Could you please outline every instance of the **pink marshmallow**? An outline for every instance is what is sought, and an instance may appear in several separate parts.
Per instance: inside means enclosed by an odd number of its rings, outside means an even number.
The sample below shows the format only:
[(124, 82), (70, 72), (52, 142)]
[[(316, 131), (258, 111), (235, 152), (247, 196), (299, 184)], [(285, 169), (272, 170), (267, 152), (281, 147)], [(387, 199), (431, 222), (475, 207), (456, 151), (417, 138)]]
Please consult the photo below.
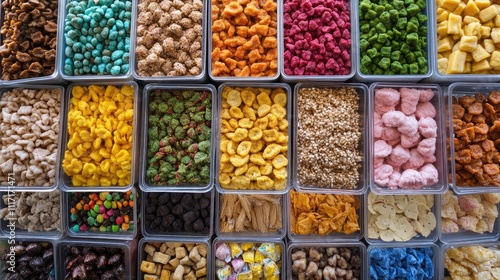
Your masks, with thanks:
[(387, 164), (388, 164), (392, 166), (395, 173), (396, 172), (400, 172), (401, 170), (401, 165), (398, 164), (390, 159), (390, 157), (386, 157), (384, 160), (386, 165)]
[(382, 116), (382, 120), (385, 126), (388, 127), (397, 127), (401, 125), (405, 120), (406, 117), (402, 112), (398, 111), (389, 111)]
[(424, 185), (424, 180), (421, 174), (417, 171), (412, 169), (408, 169), (403, 172), (399, 180), (399, 187), (403, 189), (421, 189)]
[(396, 90), (392, 88), (383, 88), (375, 90), (375, 105), (382, 106), (390, 106), (394, 107), (395, 106), (399, 103), (400, 97), (400, 93)]
[(436, 122), (433, 118), (427, 117), (423, 117), (425, 118), (420, 118), (418, 122), (418, 129), (421, 135), (426, 138), (436, 138), (437, 136), (437, 126)]
[(391, 189), (398, 189), (399, 185), (400, 177), (401, 177), (401, 173), (397, 171), (394, 171), (389, 178), (389, 183), (387, 184), (390, 190)]
[(434, 154), (436, 149), (436, 138), (428, 138), (421, 141), (420, 142), (417, 147), (417, 151), (423, 156), (421, 157), (428, 157)]
[(393, 141), (399, 141), (401, 136), (401, 134), (396, 128), (390, 127), (386, 127), (388, 128), (384, 128), (383, 133), (381, 139), (384, 140), (388, 142)]
[(426, 157), (424, 156), (423, 155), (424, 163), (432, 163), (436, 162), (436, 158), (434, 154), (432, 155)]
[(402, 134), (401, 137), (401, 146), (408, 149), (413, 147), (417, 145), (421, 139), (421, 136), (417, 133), (413, 135), (406, 135)]
[(389, 178), (392, 173), (393, 173), (393, 169), (392, 166), (385, 164), (384, 164), (379, 167), (380, 168), (375, 169), (374, 176), (374, 182), (379, 186), (387, 186), (387, 185), (389, 182)]
[(380, 167), (380, 166), (384, 164), (384, 158), (374, 158), (374, 167), (375, 169)]
[(407, 116), (409, 117), (406, 117), (403, 123), (398, 127), (398, 131), (405, 135), (414, 135), (418, 133), (418, 122), (416, 118), (412, 116)]
[(382, 140), (379, 140), (374, 143), (374, 157), (377, 158), (384, 158), (390, 155), (392, 151), (392, 146), (388, 145), (386, 141)]
[(434, 91), (433, 93), (432, 89), (421, 89), (419, 90), (420, 94), (419, 101), (422, 102), (426, 102), (431, 101), (434, 96)]
[(399, 138), (395, 138), (394, 140), (387, 141), (387, 143), (393, 147), (399, 144), (400, 144), (401, 140), (400, 136)]
[(409, 115), (414, 114), (420, 97), (420, 93), (419, 90), (411, 88), (402, 88), (400, 89), (401, 97), (401, 109), (404, 114)]
[(431, 186), (437, 183), (438, 181), (438, 172), (434, 165), (432, 164), (426, 164), (420, 168), (420, 173), (424, 181), (425, 186)]
[(415, 170), (421, 167), (424, 163), (424, 159), (420, 153), (418, 152), (416, 148), (414, 148), (410, 150), (410, 158), (406, 163), (402, 165), (402, 168), (406, 170), (410, 169), (414, 169)]
[(416, 117), (419, 119), (426, 117), (434, 118), (436, 115), (436, 109), (432, 103), (428, 102), (422, 102), (417, 105), (415, 113)]
[(375, 104), (375, 112), (380, 114), (381, 115), (385, 114), (387, 112), (395, 110), (395, 108), (394, 106), (390, 106), (384, 105), (385, 104), (379, 105)]
[(374, 131), (373, 129), (374, 137), (375, 139), (379, 139), (382, 137), (383, 131), (384, 129), (381, 115), (376, 112), (374, 114)]
[(400, 166), (407, 162), (410, 158), (410, 152), (408, 149), (404, 148), (400, 145), (397, 145), (397, 146), (393, 148), (390, 157), (389, 155), (389, 159), (397, 165)]

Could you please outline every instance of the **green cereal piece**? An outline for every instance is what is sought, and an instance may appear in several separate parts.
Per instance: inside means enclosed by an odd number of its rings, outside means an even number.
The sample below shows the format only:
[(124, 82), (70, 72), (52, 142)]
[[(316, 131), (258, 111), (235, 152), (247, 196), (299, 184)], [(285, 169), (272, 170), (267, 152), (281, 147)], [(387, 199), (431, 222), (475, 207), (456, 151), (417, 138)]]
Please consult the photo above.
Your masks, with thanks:
[(389, 58), (384, 57), (384, 59), (383, 57), (377, 65), (382, 69), (385, 70), (389, 69), (391, 62)]
[(422, 34), (426, 34), (428, 31), (428, 30), (427, 26), (422, 25), (422, 27), (421, 25), (418, 29), (418, 33)]
[(402, 30), (406, 28), (407, 22), (407, 18), (403, 17), (404, 18), (399, 18), (396, 24), (396, 26), (397, 28)]
[(361, 25), (360, 30), (361, 32), (366, 33), (370, 31), (370, 24), (368, 23), (364, 23), (366, 24)]
[(414, 0), (405, 0), (405, 5), (408, 6), (415, 3)]
[(418, 57), (417, 62), (417, 64), (420, 66), (418, 67), (423, 67), (427, 66), (427, 60), (426, 58), (421, 56), (422, 57)]
[(368, 41), (365, 39), (361, 39), (360, 42), (360, 50), (362, 51), (366, 50), (369, 46), (370, 45)]
[(417, 63), (411, 63), (409, 67), (409, 70), (410, 74), (418, 74), (419, 72), (419, 68)]
[(419, 37), (417, 33), (415, 32), (411, 33), (409, 33), (406, 37), (406, 41), (409, 45), (413, 45), (417, 44)]
[(376, 68), (374, 72), (374, 75), (384, 75), (384, 70), (380, 69), (381, 68)]
[(364, 55), (366, 56), (363, 56), (360, 63), (361, 63), (361, 65), (365, 66), (365, 67), (371, 64), (372, 60), (371, 59), (368, 55)]
[(372, 19), (376, 17), (377, 17), (378, 13), (373, 10), (370, 10), (366, 12), (364, 18), (367, 19)]
[(412, 16), (417, 15), (420, 11), (421, 9), (415, 4), (411, 4), (407, 7), (406, 11), (407, 10), (408, 15)]
[(409, 74), (409, 65), (407, 64), (402, 64), (402, 68), (400, 73), (403, 74)]
[(371, 36), (368, 40), (369, 43), (372, 44), (373, 44), (378, 41), (378, 35), (374, 34), (376, 35)]
[(406, 26), (406, 32), (410, 33), (415, 32), (419, 31), (418, 30), (418, 26), (414, 24), (414, 23), (410, 21)]
[(403, 42), (401, 45), (400, 51), (404, 54), (405, 54), (409, 53), (411, 49), (409, 45)]
[[(380, 33), (378, 37), (377, 38), (377, 42), (381, 43), (385, 43), (387, 40), (389, 36), (387, 34), (383, 33), (381, 35)], [(418, 41), (418, 36), (415, 41), (415, 43), (417, 39)]]
[(390, 69), (395, 73), (400, 73), (403, 68), (403, 67), (399, 61), (394, 61), (391, 63), (391, 67)]
[(388, 30), (387, 32), (387, 36), (388, 35), (390, 40), (393, 40), (394, 38), (394, 32), (392, 30)]
[(407, 62), (412, 63), (416, 61), (416, 58), (414, 53), (411, 52), (407, 54), (406, 57)]
[(393, 61), (399, 61), (400, 59), (401, 52), (399, 51), (393, 51), (391, 54), (390, 59)]
[(367, 52), (366, 52), (369, 57), (373, 59), (375, 57), (378, 55), (378, 50), (374, 48), (370, 48), (372, 49), (367, 50)]
[(385, 24), (390, 23), (390, 16), (389, 12), (385, 11), (379, 16), (381, 17), (379, 17), (381, 22)]
[(391, 47), (383, 47), (380, 49), (380, 53), (382, 57), (390, 57), (391, 53)]
[(417, 15), (417, 18), (418, 20), (421, 24), (426, 22), (428, 19), (429, 18), (425, 15), (420, 13), (420, 14)]
[(364, 0), (359, 3), (360, 12), (361, 11), (368, 11), (372, 9), (372, 3), (369, 1)]
[(389, 12), (391, 20), (392, 21), (398, 21), (396, 20), (400, 17), (399, 16), (398, 10), (394, 9), (391, 9)]
[(386, 32), (387, 30), (387, 29), (383, 23), (378, 23), (375, 27), (376, 31), (379, 32)]
[(406, 17), (408, 14), (406, 9), (403, 9), (398, 11), (399, 17)]
[(393, 8), (397, 10), (401, 10), (405, 8), (405, 6), (404, 1), (396, 0), (395, 0), (392, 2)]
[(422, 10), (424, 10), (425, 9), (427, 5), (426, 6), (426, 1), (424, 0), (417, 0), (415, 4)]

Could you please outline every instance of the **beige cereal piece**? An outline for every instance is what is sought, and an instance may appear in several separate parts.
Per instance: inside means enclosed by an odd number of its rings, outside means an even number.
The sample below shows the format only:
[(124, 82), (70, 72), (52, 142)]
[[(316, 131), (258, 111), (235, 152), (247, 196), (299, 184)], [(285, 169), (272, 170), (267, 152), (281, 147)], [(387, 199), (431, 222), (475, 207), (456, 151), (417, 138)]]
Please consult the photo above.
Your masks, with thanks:
[(153, 256), (153, 261), (156, 262), (163, 264), (167, 264), (171, 257), (163, 253), (159, 252), (155, 252)]
[(171, 271), (165, 269), (161, 271), (160, 280), (170, 280), (171, 275)]
[(156, 264), (152, 262), (144, 261), (141, 262), (140, 270), (145, 273), (152, 274), (156, 273)]
[(157, 280), (159, 279), (157, 275), (145, 274), (143, 279), (146, 280)]
[(152, 245), (148, 244), (146, 244), (144, 250), (148, 255), (153, 256), (154, 256), (155, 252), (156, 252), (156, 248)]

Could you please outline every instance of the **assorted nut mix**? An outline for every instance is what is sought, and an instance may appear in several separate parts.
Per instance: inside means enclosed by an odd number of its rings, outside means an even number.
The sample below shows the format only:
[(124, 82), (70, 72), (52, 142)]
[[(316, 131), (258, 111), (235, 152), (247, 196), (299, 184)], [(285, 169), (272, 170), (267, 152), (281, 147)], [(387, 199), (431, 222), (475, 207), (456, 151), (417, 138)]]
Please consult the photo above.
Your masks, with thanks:
[(184, 233), (207, 234), (209, 233), (212, 220), (211, 213), (211, 193), (209, 192), (203, 194), (199, 193), (166, 193), (150, 192), (146, 194), (147, 200), (145, 207), (144, 220), (146, 230), (155, 233)]
[(125, 265), (130, 265), (130, 263), (125, 263), (125, 257), (123, 249), (117, 248), (94, 247), (72, 246), (66, 246), (64, 249), (65, 279), (71, 280), (86, 279), (117, 280), (124, 280), (126, 276)]
[(60, 192), (58, 190), (51, 192), (17, 192), (12, 195), (4, 194), (2, 198), (5, 205), (9, 205), (11, 201), (15, 201), (14, 218), (11, 214), (12, 207), (7, 207), (0, 209), (0, 219), (3, 219), (7, 221), (13, 218), (16, 223), (16, 228), (26, 230), (29, 232), (42, 231), (61, 231), (60, 196)]
[(454, 195), (452, 191), (448, 191), (442, 195), (441, 201), (442, 205), (441, 210), (441, 223), (442, 233), (454, 233), (463, 230), (475, 232), (481, 234), (488, 232), (493, 232), (496, 220), (498, 217), (498, 203), (500, 203), (500, 194), (493, 193), (462, 195), (458, 196)]
[[(37, 279), (54, 280), (56, 273), (54, 265), (54, 256), (52, 244), (47, 242), (18, 242), (15, 245), (11, 245), (12, 247), (4, 251), (0, 260), (3, 267), (3, 279), (15, 280), (28, 279)], [(10, 256), (11, 250), (14, 254), (14, 259)]]
[(292, 280), (299, 280), (303, 279), (307, 280), (332, 280), (336, 279), (355, 280), (362, 279), (361, 272), (363, 262), (360, 248), (354, 247), (319, 247), (317, 248), (311, 247), (309, 248), (293, 248), (291, 257), (292, 261), (292, 266), (291, 270), (293, 275)]
[(147, 254), (146, 259), (141, 261), (140, 269), (144, 274), (143, 280), (161, 280), (165, 279), (178, 280), (204, 280), (208, 278), (207, 273), (207, 261), (208, 247), (206, 244), (196, 243), (149, 242), (145, 244), (144, 250)]
[(203, 68), (204, 59), (202, 49), (203, 41), (203, 30), (202, 26), (203, 16), (203, 2), (199, 0), (182, 1), (178, 0), (170, 1), (165, 0), (161, 1), (145, 0), (141, 0), (138, 6), (139, 13), (137, 21), (137, 45), (136, 49), (137, 65), (137, 71), (139, 76), (161, 77), (162, 76), (195, 76), (200, 74)]
[(324, 188), (349, 189), (355, 189), (360, 179), (359, 171), (363, 159), (360, 151), (361, 135), (361, 119), (359, 111), (359, 95), (354, 88), (300, 88), (297, 99), (297, 173), (298, 183), (305, 186), (312, 186)]
[(310, 193), (300, 193), (292, 189), (290, 192), (290, 229), (293, 234), (298, 234), (303, 235), (314, 234), (327, 235), (333, 233), (341, 233), (350, 234), (360, 230), (360, 225), (358, 213), (360, 206), (359, 196), (349, 195), (318, 194)]
[(147, 183), (153, 185), (186, 185), (209, 184), (210, 176), (211, 143), (212, 97), (210, 91), (186, 90), (156, 90), (149, 93), (148, 134), (146, 176)]
[(472, 187), (479, 186), (500, 186), (500, 154), (498, 148), (500, 144), (500, 120), (497, 113), (500, 109), (500, 91), (491, 91), (488, 95), (477, 93), (473, 95), (466, 95), (452, 98), (452, 106), (455, 156), (456, 186), (463, 186)]
[(212, 1), (212, 51), (211, 55), (212, 61), (211, 70), (213, 76), (218, 77), (224, 76), (243, 77), (274, 76), (277, 74), (278, 63), (277, 14), (277, 1), (269, 0), (258, 1), (255, 0), (251, 1)]
[(62, 163), (62, 167), (66, 175), (70, 177), (72, 186), (125, 186), (130, 184), (132, 173), (132, 148), (134, 109), (134, 86), (126, 85), (120, 87), (110, 86), (92, 86), (76, 86), (72, 88), (68, 117), (68, 140), (66, 144), (67, 149)]
[(4, 18), (1, 30), (2, 38), (0, 49), (2, 72), (1, 80), (14, 80), (53, 75), (55, 67), (57, 37), (57, 23), (58, 7), (59, 1), (55, 0), (32, 0), (28, 1), (12, 0), (2, 2), (2, 11)]
[(268, 232), (275, 232), (280, 231), (283, 227), (282, 222), (283, 218), (282, 207), (282, 196), (278, 195), (250, 195), (220, 194), (220, 201), (219, 209), (220, 229), (221, 232), (240, 232), (245, 231)]
[(59, 89), (29, 89), (17, 88), (4, 92), (0, 100), (0, 132), (1, 136), (0, 141), (1, 146), (0, 163), (0, 185), (9, 185), (8, 173), (14, 174), (16, 186), (53, 186), (55, 182), (57, 154), (59, 137), (61, 93)]
[(283, 190), (287, 187), (288, 169), (288, 144), (287, 95), (283, 88), (234, 88), (227, 86), (222, 91), (222, 107), (220, 123), (220, 165), (219, 184), (224, 189), (255, 190)]

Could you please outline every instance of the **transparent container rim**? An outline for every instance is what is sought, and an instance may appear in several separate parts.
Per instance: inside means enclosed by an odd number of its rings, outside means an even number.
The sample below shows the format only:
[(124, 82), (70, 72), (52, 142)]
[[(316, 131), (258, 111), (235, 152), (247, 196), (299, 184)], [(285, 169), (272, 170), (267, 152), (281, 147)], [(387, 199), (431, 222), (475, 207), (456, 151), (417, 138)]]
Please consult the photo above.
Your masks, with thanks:
[[(445, 119), (446, 119), (445, 113), (441, 112), (440, 110), (436, 110), (437, 113), (435, 119), (438, 127), (437, 132), (436, 150), (435, 154), (437, 159), (434, 164), (439, 173), (441, 173), (441, 182), (436, 183), (432, 189), (428, 188), (416, 190), (410, 190), (402, 189), (390, 190), (387, 188), (378, 187), (374, 181), (374, 171), (373, 164), (369, 164), (369, 170), (370, 178), (369, 182), (370, 186), (368, 189), (378, 195), (397, 195), (428, 194), (442, 194), (447, 190), (448, 182), (448, 176), (447, 171), (448, 169), (446, 157), (447, 150), (446, 145)], [(408, 88), (433, 89), (435, 93), (434, 99), (437, 95), (437, 106), (433, 107), (445, 107), (445, 97), (442, 88), (439, 84), (423, 84), (411, 82), (412, 83), (405, 83), (397, 82), (393, 83), (387, 82), (376, 82), (371, 84), (369, 88), (370, 106), (370, 111), (374, 106), (374, 92), (376, 88), (386, 87), (391, 88)], [(370, 154), (373, 155), (373, 118), (370, 118), (369, 129), (369, 146)], [(369, 162), (373, 162), (372, 158)], [(441, 172), (439, 167), (441, 167)]]
[[(328, 82), (335, 81), (339, 82), (346, 81), (354, 77), (356, 73), (357, 69), (356, 56), (357, 48), (359, 39), (357, 35), (357, 22), (354, 21), (354, 10), (357, 10), (357, 6), (355, 5), (355, 1), (350, 1), (349, 9), (350, 19), (351, 27), (350, 25), (351, 41), (350, 56), (351, 66), (351, 70), (349, 74), (343, 75), (286, 75), (284, 67), (284, 55), (285, 50), (284, 43), (284, 19), (279, 23), (279, 27), (281, 32), (281, 36), (279, 37), (279, 41), (282, 46), (283, 53), (279, 57), (280, 62), (282, 66), (281, 71), (281, 80), (288, 83), (303, 82), (311, 81), (312, 82), (317, 81), (321, 81)], [(282, 9), (281, 19), (285, 18), (284, 17), (284, 9)]]
[(130, 67), (132, 70), (132, 76), (135, 80), (154, 83), (163, 82), (190, 82), (201, 83), (206, 80), (207, 73), (207, 46), (209, 41), (207, 40), (208, 28), (208, 19), (206, 15), (208, 10), (208, 6), (212, 3), (206, 0), (202, 0), (203, 2), (202, 12), (203, 16), (202, 23), (202, 34), (201, 38), (202, 50), (202, 65), (201, 69), (200, 74), (193, 76), (161, 76), (157, 77), (149, 76), (142, 76), (138, 74), (137, 63), (138, 63), (137, 54), (135, 51), (137, 44), (137, 27), (138, 29), (137, 19), (139, 15), (138, 9), (138, 5), (134, 5), (132, 8), (133, 14), (135, 14), (134, 21), (135, 22), (134, 29), (131, 29), (131, 34), (130, 49), (134, 50), (133, 54), (135, 58), (134, 64)]
[[(287, 237), (291, 242), (295, 242), (299, 244), (306, 243), (315, 243), (319, 239), (323, 241), (328, 242), (328, 244), (338, 242), (341, 240), (344, 242), (353, 242), (360, 241), (364, 236), (363, 228), (365, 227), (364, 220), (365, 194), (348, 194), (351, 195), (358, 196), (359, 198), (360, 207), (357, 212), (358, 212), (358, 221), (360, 228), (360, 230), (354, 233), (348, 235), (344, 233), (332, 233), (328, 235), (312, 234), (306, 235), (296, 234), (292, 233), (291, 224), (291, 214), (287, 215), (286, 223), (287, 231)], [(291, 206), (291, 200), (290, 191), (286, 195), (287, 210), (290, 210)], [(288, 211), (284, 213), (291, 213)], [(315, 192), (317, 194), (321, 193)], [(331, 193), (332, 195), (335, 193)]]
[[(198, 240), (207, 240), (207, 242), (210, 240), (214, 232), (214, 222), (211, 222), (210, 226), (209, 233), (205, 234), (196, 235), (189, 232), (165, 233), (161, 232), (157, 233), (150, 233), (146, 226), (144, 221), (147, 214), (145, 210), (146, 206), (147, 197), (147, 193), (143, 193), (141, 200), (141, 207), (142, 215), (141, 228), (144, 238), (151, 239), (175, 239)], [(204, 193), (211, 192), (211, 201), (210, 209), (211, 221), (213, 221), (215, 215), (214, 211), (215, 197), (216, 192), (214, 188), (210, 190), (205, 192), (199, 192)], [(189, 191), (184, 193), (190, 193)]]
[[(280, 76), (281, 70), (283, 66), (280, 59), (278, 58), (282, 52), (283, 47), (279, 40), (282, 35), (281, 31), (279, 26), (282, 19), (283, 0), (274, 0), (277, 4), (277, 32), (276, 36), (278, 40), (276, 41), (277, 48), (277, 52), (278, 56), (276, 59), (277, 65), (276, 74), (272, 76), (268, 77), (251, 77), (249, 76), (245, 77), (223, 76), (214, 76), (212, 72), (212, 58), (211, 56), (213, 48), (211, 41), (207, 39), (207, 61), (206, 66), (208, 75), (213, 81), (217, 83), (238, 82), (272, 82), (277, 80)], [(211, 4), (207, 6), (208, 14), (208, 18), (207, 22), (212, 23), (212, 6)], [(211, 38), (213, 34), (211, 24), (207, 24), (207, 38)]]
[[(357, 48), (357, 50), (355, 59), (357, 67), (356, 72), (354, 79), (359, 81), (368, 83), (371, 82), (383, 81), (384, 82), (402, 82), (406, 81), (415, 82), (431, 77), (434, 73), (433, 61), (435, 60), (435, 54), (432, 50), (437, 50), (432, 42), (433, 38), (431, 34), (435, 34), (435, 11), (434, 4), (427, 1), (427, 4), (424, 13), (427, 17), (427, 26), (428, 30), (427, 37), (427, 64), (428, 68), (426, 74), (414, 74), (392, 75), (370, 75), (362, 73), (359, 66), (360, 66), (361, 54)], [(358, 9), (354, 9), (354, 16), (359, 19)], [(360, 32), (356, 32), (358, 43), (360, 40)], [(358, 4), (360, 0), (353, 0)]]
[[(143, 116), (142, 123), (143, 128), (140, 133), (140, 137), (142, 144), (140, 149), (139, 180), (139, 187), (144, 192), (179, 192), (183, 193), (190, 192), (190, 193), (205, 192), (211, 191), (214, 187), (215, 175), (215, 163), (214, 159), (215, 155), (216, 135), (218, 133), (216, 129), (216, 108), (218, 108), (217, 99), (217, 89), (211, 84), (168, 84), (152, 83), (146, 85), (143, 90), (142, 99), (143, 97), (142, 112)], [(212, 120), (211, 145), (210, 150), (211, 154), (210, 169), (210, 176), (209, 183), (204, 186), (195, 186), (190, 184), (157, 186), (148, 184), (146, 180), (147, 159), (148, 137), (148, 124), (149, 108), (148, 93), (153, 90), (161, 90), (159, 89), (170, 90), (181, 90), (185, 89), (198, 90), (207, 90), (211, 92), (212, 96)]]
[[(292, 125), (291, 126), (293, 113), (292, 106), (292, 92), (291, 88), (288, 84), (276, 82), (277, 83), (263, 82), (253, 83), (246, 81), (242, 82), (229, 82), (220, 84), (217, 90), (218, 96), (218, 102), (217, 114), (215, 115), (217, 122), (215, 122), (216, 127), (215, 152), (215, 186), (218, 192), (222, 194), (245, 194), (249, 193), (256, 194), (286, 194), (292, 186), (292, 177), (291, 173), (293, 160), (293, 154), (291, 150), (292, 146)], [(287, 184), (284, 190), (271, 190), (267, 191), (263, 190), (237, 190), (225, 189), (220, 186), (218, 178), (220, 171), (220, 154), (219, 156), (220, 148), (220, 119), (222, 101), (221, 103), (222, 96), (221, 92), (226, 87), (238, 87), (261, 88), (280, 88), (284, 89), (287, 95), (287, 105), (286, 105), (288, 125), (288, 136), (289, 134), (287, 157), (289, 161), (288, 169)]]
[[(138, 219), (138, 213), (137, 208), (135, 203), (132, 212), (134, 225), (134, 229), (131, 231), (114, 233), (114, 232), (103, 233), (99, 232), (95, 232), (95, 233), (87, 231), (81, 232), (76, 232), (71, 229), (70, 224), (70, 219), (69, 194), (75, 192), (65, 192), (61, 194), (63, 197), (62, 202), (64, 207), (61, 207), (63, 210), (64, 229), (69, 237), (77, 238), (100, 239), (105, 239), (110, 238), (120, 240), (130, 240), (134, 239), (137, 235)], [(134, 203), (137, 198), (137, 191), (134, 187), (130, 190), (134, 196)], [(100, 193), (98, 192), (87, 192), (90, 193)]]
[[(468, 186), (456, 186), (456, 177), (452, 175), (456, 173), (455, 166), (455, 154), (454, 152), (455, 148), (454, 141), (450, 141), (450, 147), (447, 151), (451, 158), (449, 163), (450, 167), (451, 177), (451, 182), (447, 182), (452, 188), (455, 193), (459, 195), (472, 194), (478, 194), (487, 192), (494, 193), (500, 193), (500, 187), (494, 186), (480, 186), (474, 187)], [(468, 88), (490, 90), (496, 89), (500, 90), (500, 83), (487, 83), (457, 82), (451, 84), (447, 87), (446, 94), (446, 99), (448, 103), (448, 113), (447, 118), (448, 122), (452, 122), (453, 118), (452, 113), (452, 99), (455, 90)], [(452, 125), (450, 124), (448, 128), (449, 129), (448, 133), (450, 136), (454, 136), (454, 130)], [(464, 95), (472, 95), (478, 92), (469, 91), (471, 92)]]
[[(369, 146), (367, 142), (368, 136), (368, 131), (367, 127), (369, 126), (368, 119), (365, 117), (362, 125), (365, 127), (364, 132), (364, 138), (359, 140), (362, 142), (363, 158), (362, 170), (365, 174), (360, 175), (360, 181), (364, 181), (360, 188), (352, 189), (347, 189), (325, 188), (314, 186), (305, 186), (299, 183), (298, 172), (298, 156), (296, 151), (298, 151), (298, 142), (296, 138), (292, 145), (294, 149), (293, 155), (292, 180), (292, 187), (301, 192), (309, 192), (331, 194), (345, 194), (360, 195), (364, 194), (369, 187), (369, 179), (368, 175), (369, 169), (367, 164), (369, 153)], [(364, 106), (363, 111), (366, 113), (370, 106), (369, 105), (368, 88), (364, 83), (323, 82), (325, 81), (317, 82), (308, 81), (310, 82), (300, 82), (296, 84), (293, 90), (293, 122), (292, 127), (294, 136), (297, 136), (298, 124), (298, 108), (297, 103), (300, 88), (310, 88), (314, 87), (325, 88), (352, 88), (363, 91), (363, 93), (358, 93), (364, 97)]]
[[(215, 218), (214, 228), (215, 227), (214, 233), (219, 237), (224, 238), (230, 238), (239, 240), (241, 239), (264, 238), (274, 238), (283, 239), (287, 234), (287, 227), (289, 217), (287, 209), (286, 194), (274, 194), (280, 196), (282, 208), (282, 227), (280, 231), (274, 232), (267, 232), (263, 233), (256, 231), (229, 232), (221, 232), (220, 227), (220, 196), (228, 194), (224, 193), (217, 193), (215, 199), (216, 205), (214, 214)], [(251, 195), (254, 193), (247, 193), (247, 195)], [(271, 193), (267, 195), (272, 195)]]
[[(139, 85), (134, 81), (113, 81), (109, 82), (101, 81), (84, 81), (80, 82), (75, 82), (68, 85), (65, 93), (67, 97), (64, 113), (65, 118), (69, 112), (69, 106), (71, 99), (73, 86), (88, 86), (92, 85), (101, 86), (132, 86), (134, 89), (134, 115), (132, 127), (133, 127), (133, 139), (139, 139), (139, 119), (141, 111), (140, 102), (142, 102), (142, 97), (139, 93)], [(107, 187), (103, 186), (87, 187), (88, 186), (74, 187), (65, 183), (65, 178), (68, 177), (64, 172), (62, 167), (62, 163), (66, 149), (66, 146), (68, 141), (67, 122), (64, 122), (62, 128), (64, 132), (62, 136), (62, 141), (63, 145), (61, 149), (61, 153), (60, 158), (61, 162), (59, 174), (60, 185), (62, 190), (65, 192), (92, 192), (115, 191), (127, 191), (132, 189), (136, 182), (137, 164), (131, 164), (131, 177), (129, 185), (125, 186), (111, 186)], [(133, 141), (132, 146), (132, 152), (131, 163), (137, 162), (136, 161), (140, 144), (140, 141)]]
[(62, 163), (61, 158), (63, 146), (61, 142), (64, 133), (64, 125), (66, 121), (66, 116), (64, 112), (66, 105), (66, 91), (64, 87), (60, 85), (51, 85), (47, 84), (41, 85), (28, 84), (19, 82), (21, 83), (4, 84), (0, 85), (0, 99), (5, 91), (22, 88), (27, 89), (43, 90), (46, 89), (52, 89), (59, 90), (60, 94), (59, 119), (59, 127), (57, 148), (54, 183), (53, 185), (48, 187), (40, 186), (31, 186), (27, 187), (23, 186), (18, 186), (13, 187), (4, 185), (0, 187), (0, 192), (8, 191), (12, 191), (33, 192), (51, 192), (59, 189), (61, 184), (60, 179), (60, 167)]
[(138, 0), (130, 0), (132, 3), (130, 25), (129, 36), (128, 36), (130, 44), (129, 49), (129, 68), (126, 74), (114, 75), (109, 74), (105, 75), (68, 75), (64, 73), (64, 65), (67, 57), (63, 51), (66, 47), (65, 36), (65, 23), (68, 12), (66, 6), (71, 0), (61, 0), (60, 4), (59, 15), (60, 21), (58, 24), (58, 34), (62, 34), (57, 39), (57, 44), (58, 53), (60, 53), (60, 58), (58, 63), (60, 75), (64, 80), (76, 83), (81, 82), (105, 82), (110, 80), (126, 82), (127, 81), (133, 81), (131, 65), (135, 65), (135, 52), (132, 48), (132, 31), (135, 30), (136, 20), (136, 14), (133, 7), (137, 7), (138, 3)]

